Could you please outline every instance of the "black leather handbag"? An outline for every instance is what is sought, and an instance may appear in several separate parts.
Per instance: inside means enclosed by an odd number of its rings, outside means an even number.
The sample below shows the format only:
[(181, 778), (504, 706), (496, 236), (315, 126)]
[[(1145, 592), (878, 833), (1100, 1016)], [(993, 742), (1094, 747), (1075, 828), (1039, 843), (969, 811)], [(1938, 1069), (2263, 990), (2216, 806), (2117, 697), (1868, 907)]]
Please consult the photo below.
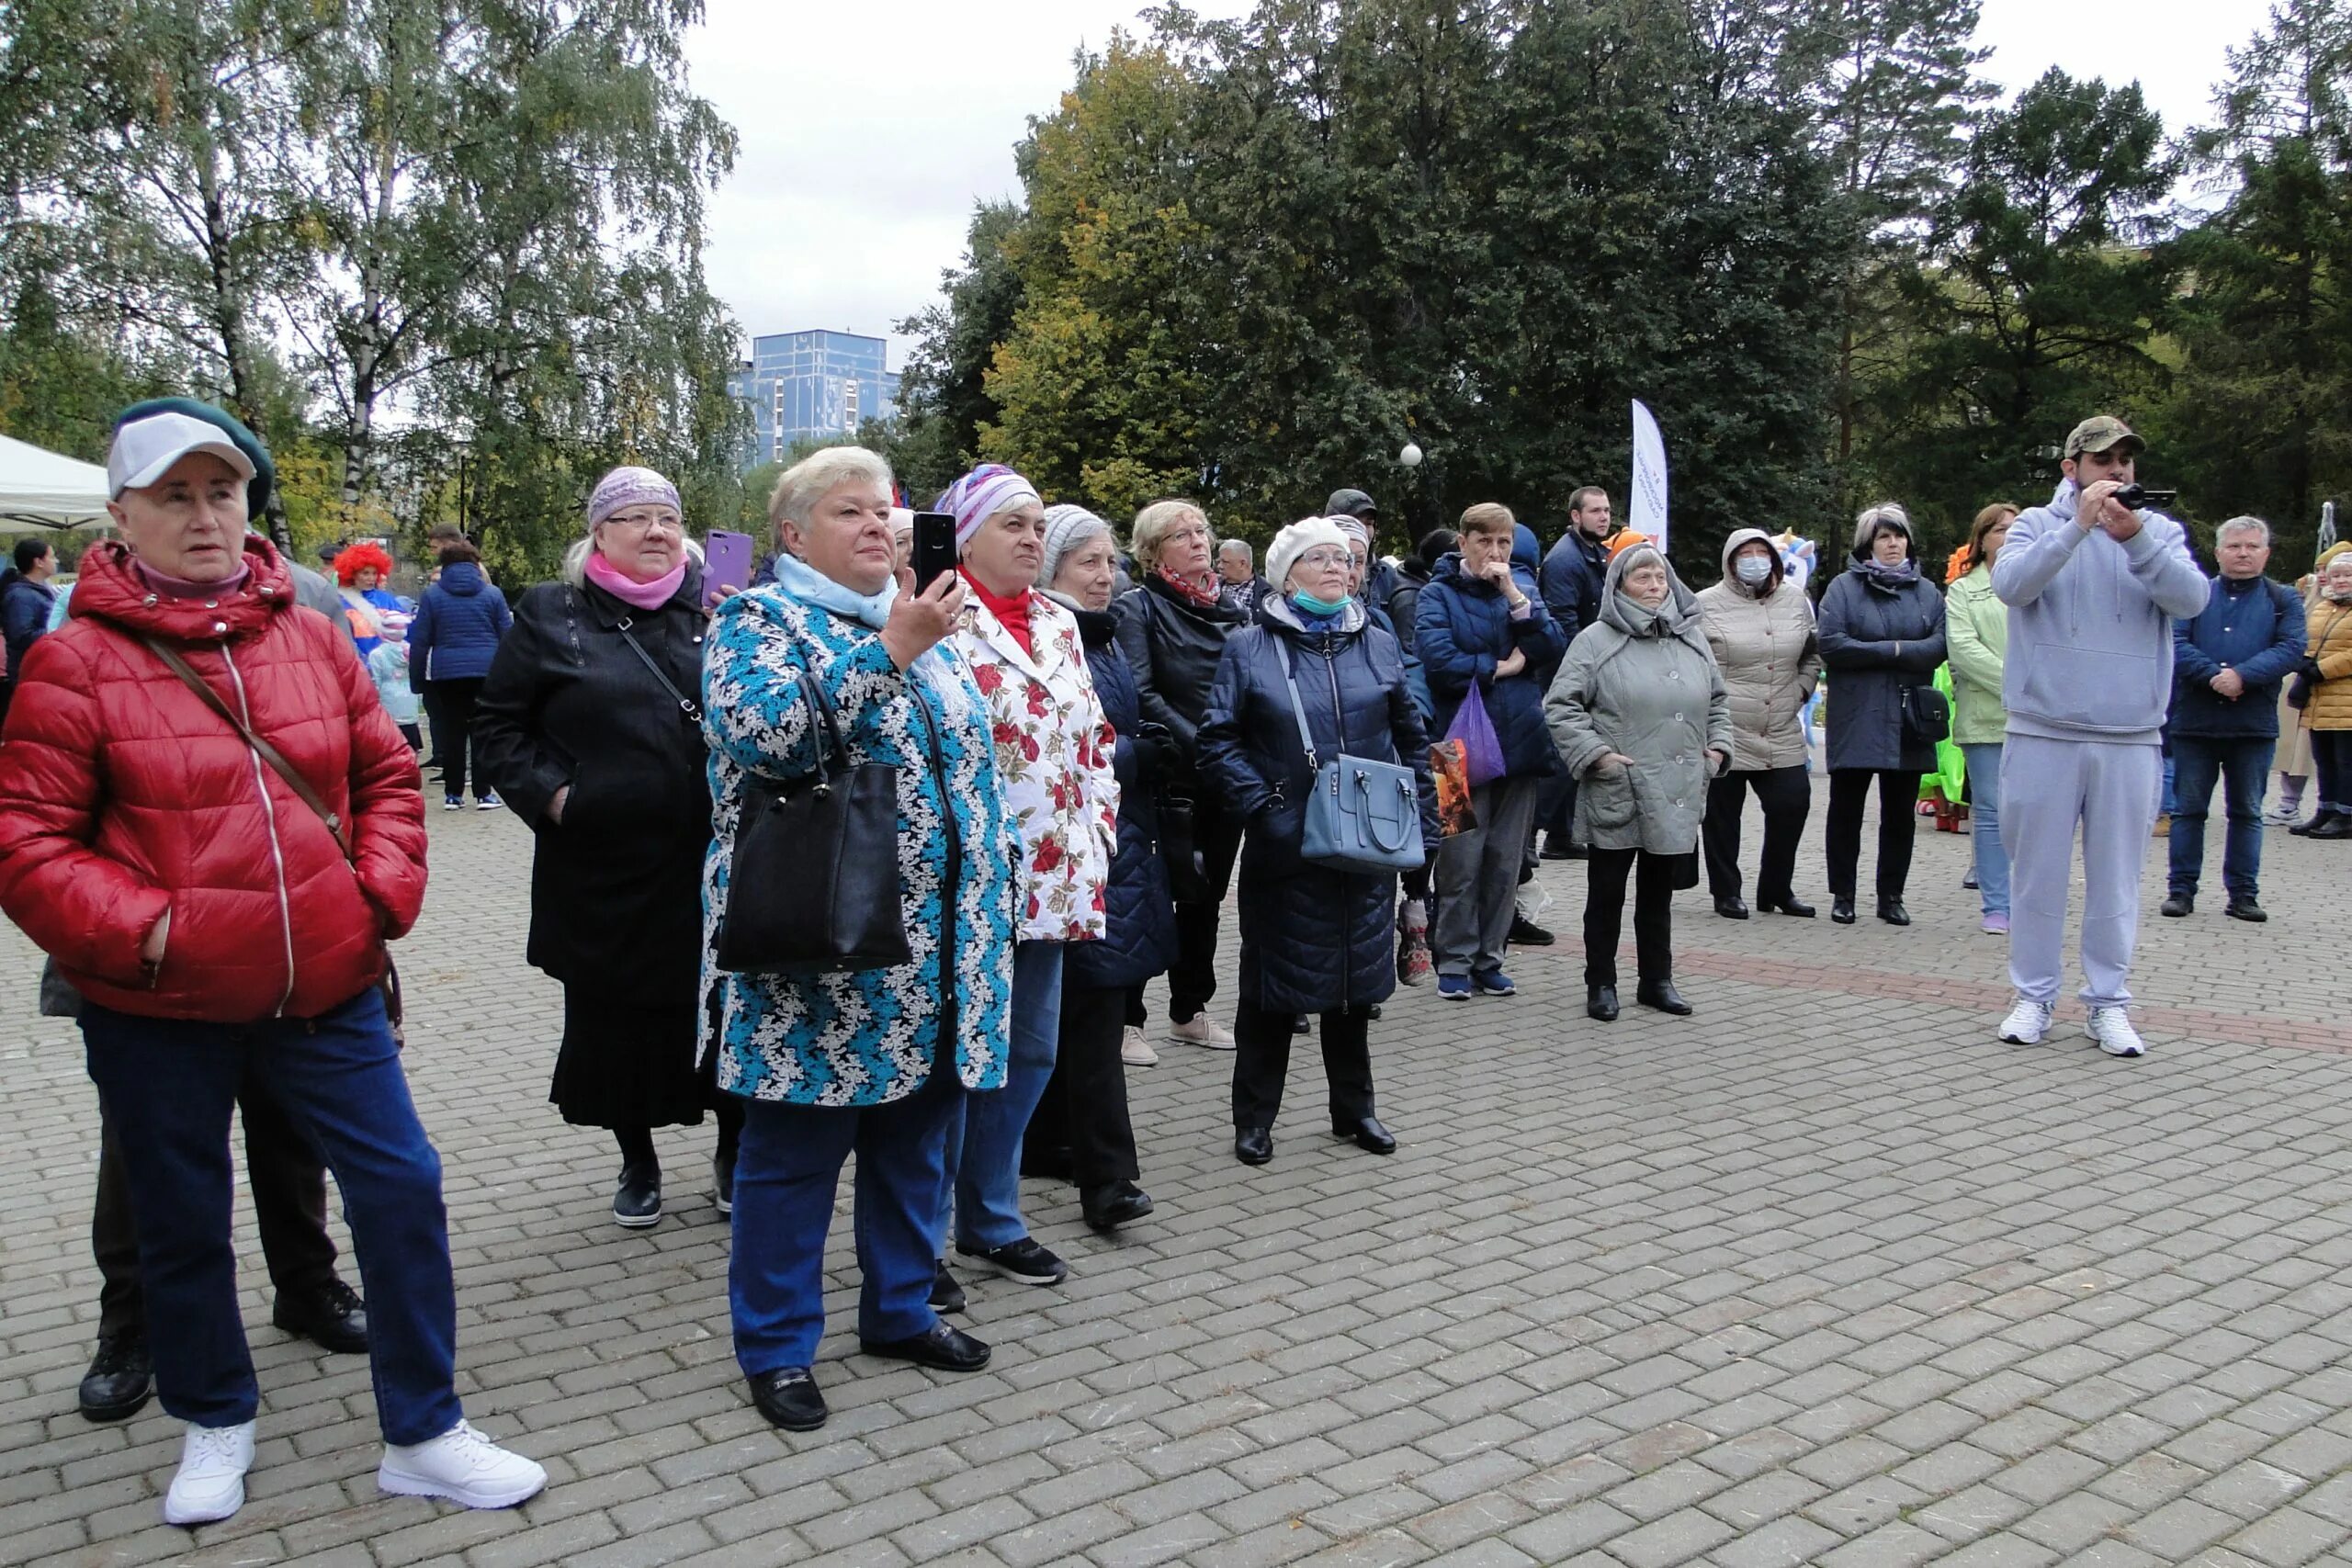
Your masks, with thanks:
[(899, 897), (898, 767), (879, 762), (848, 767), (836, 716), (819, 683), (804, 671), (799, 682), (812, 716), (808, 732), (816, 758), (811, 774), (787, 782), (754, 775), (746, 780), (729, 872), (728, 903), (719, 921), (715, 959), (729, 972), (816, 975), (892, 967), (911, 961)]
[(1951, 733), (1951, 705), (1944, 694), (1932, 685), (1916, 685), (1900, 688), (1900, 720), (1903, 736), (1906, 741), (1922, 746), (1932, 746), (1945, 741)]

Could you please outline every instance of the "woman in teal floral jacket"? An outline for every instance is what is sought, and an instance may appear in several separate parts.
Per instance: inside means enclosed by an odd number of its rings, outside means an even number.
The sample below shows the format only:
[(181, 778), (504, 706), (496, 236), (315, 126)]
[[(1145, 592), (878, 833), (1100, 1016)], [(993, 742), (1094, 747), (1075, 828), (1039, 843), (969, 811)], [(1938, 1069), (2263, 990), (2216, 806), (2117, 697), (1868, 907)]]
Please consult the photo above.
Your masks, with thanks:
[[(842, 1161), (855, 1150), (861, 1339), (865, 1351), (958, 1371), (986, 1364), (989, 1348), (941, 1323), (928, 1300), (935, 1277), (944, 1142), (967, 1093), (1004, 1084), (1015, 923), (1015, 834), (1001, 803), (986, 708), (968, 668), (947, 641), (963, 593), (952, 574), (916, 596), (894, 578), (888, 466), (860, 447), (820, 450), (779, 478), (770, 508), (782, 545), (776, 582), (729, 598), (716, 615), (702, 684), (716, 829), (705, 873), (706, 1041), (715, 1045), (718, 1087), (748, 1101), (735, 1179), (730, 1294), (737, 1356), (762, 1415), (787, 1430), (813, 1429), (827, 1413), (808, 1372), (822, 1329), (821, 1257)], [(898, 767), (899, 894), (912, 961), (887, 969), (806, 976), (721, 971), (715, 959), (745, 784), (751, 775), (790, 779), (812, 768), (811, 713), (798, 682), (809, 672), (835, 711), (851, 767), (875, 761)]]

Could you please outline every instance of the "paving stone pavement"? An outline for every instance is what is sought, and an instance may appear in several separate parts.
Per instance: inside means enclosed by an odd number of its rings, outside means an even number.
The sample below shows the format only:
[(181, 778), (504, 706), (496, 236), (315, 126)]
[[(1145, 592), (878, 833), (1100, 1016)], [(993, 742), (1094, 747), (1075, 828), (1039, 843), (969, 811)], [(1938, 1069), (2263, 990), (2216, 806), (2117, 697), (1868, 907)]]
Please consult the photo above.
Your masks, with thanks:
[[(71, 1407), (96, 1314), (86, 1230), (96, 1154), (94, 1100), (71, 1026), (33, 1017), (34, 953), (0, 927), (0, 1034), (13, 1164), (0, 1213), (0, 1561), (51, 1563), (582, 1564), (953, 1564), (964, 1568), (1560, 1563), (1582, 1568), (2204, 1563), (2250, 1568), (2352, 1559), (2352, 1045), (2342, 969), (2352, 848), (2269, 834), (2265, 925), (2156, 919), (2162, 846), (2151, 855), (2139, 974), (2153, 1055), (2109, 1061), (2081, 1035), (2079, 1005), (2040, 1049), (1996, 1044), (2003, 944), (1976, 933), (1962, 839), (1922, 831), (1906, 930), (1772, 918), (1729, 923), (1689, 893), (1676, 912), (1690, 1021), (1633, 1010), (1611, 1027), (1581, 1017), (1578, 866), (1547, 864), (1563, 944), (1514, 955), (1519, 998), (1441, 1004), (1428, 988), (1401, 992), (1374, 1032), (1381, 1109), (1403, 1147), (1378, 1160), (1325, 1134), (1313, 1051), (1301, 1050), (1273, 1164), (1253, 1171), (1229, 1158), (1226, 1055), (1173, 1044), (1130, 1079), (1154, 1217), (1109, 1240), (1083, 1229), (1069, 1189), (1025, 1184), (1036, 1233), (1074, 1264), (1060, 1291), (972, 1277), (968, 1326), (998, 1348), (985, 1372), (956, 1378), (856, 1355), (847, 1223), (835, 1227), (820, 1381), (835, 1414), (820, 1434), (775, 1433), (748, 1406), (727, 1339), (727, 1229), (708, 1201), (709, 1128), (662, 1134), (672, 1213), (653, 1232), (621, 1233), (606, 1213), (616, 1155), (545, 1104), (560, 1017), (556, 987), (523, 965), (528, 832), (506, 814), (435, 815), (428, 914), (401, 950), (420, 1109), (445, 1157), (460, 1306), (460, 1382), (473, 1420), (549, 1466), (550, 1489), (519, 1511), (484, 1515), (374, 1493), (376, 1436), (366, 1368), (277, 1333), (243, 1195), (243, 1301), (265, 1392), (248, 1506), (231, 1523), (186, 1533), (157, 1522), (179, 1429), (153, 1407), (125, 1426), (89, 1426)], [(1816, 809), (1800, 878), (1823, 908)]]

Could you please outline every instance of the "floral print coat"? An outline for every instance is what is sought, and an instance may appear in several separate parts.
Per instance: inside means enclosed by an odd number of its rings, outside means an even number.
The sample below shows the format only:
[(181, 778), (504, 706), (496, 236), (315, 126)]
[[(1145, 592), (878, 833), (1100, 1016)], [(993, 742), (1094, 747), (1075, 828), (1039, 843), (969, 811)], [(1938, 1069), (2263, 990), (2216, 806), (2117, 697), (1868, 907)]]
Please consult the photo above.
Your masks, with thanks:
[[(718, 1088), (757, 1100), (833, 1107), (871, 1106), (902, 1099), (921, 1089), (939, 1058), (942, 1018), (954, 1019), (953, 1063), (965, 1089), (999, 1089), (1006, 1079), (1019, 846), (1004, 809), (988, 716), (972, 672), (948, 639), (899, 672), (873, 629), (766, 585), (727, 598), (717, 614), (707, 646), (702, 689), (715, 832), (704, 869), (703, 1046), (715, 1046)], [(812, 771), (811, 713), (797, 682), (808, 670), (836, 709), (850, 767), (874, 761), (898, 766), (900, 898), (912, 961), (892, 968), (808, 976), (724, 972), (714, 962), (718, 921), (727, 906), (731, 858), (748, 775), (792, 779)], [(951, 867), (950, 818), (956, 841)]]
[(968, 597), (964, 627), (953, 640), (968, 663), (989, 712), (997, 774), (1005, 807), (1022, 848), (1020, 939), (1025, 941), (1100, 940), (1106, 925), (1104, 887), (1115, 850), (1119, 787), (1113, 768), (1115, 739), (1086, 665), (1075, 616), (1034, 589), (1028, 599), (1033, 658), (975, 594)]

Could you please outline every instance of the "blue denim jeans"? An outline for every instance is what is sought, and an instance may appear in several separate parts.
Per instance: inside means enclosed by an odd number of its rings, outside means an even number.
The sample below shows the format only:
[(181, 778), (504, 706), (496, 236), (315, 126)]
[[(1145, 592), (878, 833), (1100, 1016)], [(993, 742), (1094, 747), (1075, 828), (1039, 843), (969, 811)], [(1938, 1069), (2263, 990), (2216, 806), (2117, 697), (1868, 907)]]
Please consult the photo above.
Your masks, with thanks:
[(2263, 838), (2261, 813), (2276, 739), (2267, 737), (2223, 739), (2176, 735), (2172, 742), (2175, 771), (2175, 800), (2169, 839), (2168, 891), (2193, 897), (2199, 889), (2211, 797), (2217, 777), (2222, 785), (2226, 816), (2222, 879), (2227, 897), (2233, 901), (2256, 898)]
[(463, 1416), (454, 1387), (455, 1304), (439, 1160), (417, 1118), (379, 993), (371, 987), (319, 1017), (229, 1024), (133, 1017), (85, 1000), (80, 1017), (89, 1071), (123, 1160), (138, 1233), (148, 1328), (160, 1399), (167, 1414), (204, 1427), (233, 1427), (254, 1418), (258, 1389), (241, 1319), (232, 1235), (232, 1173), (228, 1133), (237, 1090), (248, 1069), (266, 1081), (289, 1121), (318, 1147), (343, 1196), (366, 1295), (375, 1400), (384, 1441), (412, 1446), (448, 1431)]
[(962, 1248), (979, 1251), (1006, 1246), (1030, 1234), (1020, 1210), (1019, 1169), (1025, 1130), (1052, 1077), (1057, 1057), (1065, 945), (1059, 942), (1024, 941), (1017, 945), (1012, 994), (1008, 1078), (1003, 1088), (967, 1095), (961, 1118), (950, 1127), (939, 1202), (943, 1233), (952, 1208), (955, 1237)]
[(860, 1274), (859, 1334), (865, 1339), (896, 1340), (924, 1333), (938, 1320), (928, 1303), (941, 1235), (937, 1198), (948, 1128), (959, 1121), (967, 1093), (952, 1076), (935, 1071), (920, 1090), (903, 1100), (875, 1107), (820, 1107), (747, 1100), (735, 1177), (729, 1288), (737, 1360), (747, 1375), (812, 1364), (823, 1329), (823, 1255), (842, 1165), (855, 1152), (854, 1236)]
[(2010, 901), (2010, 871), (2007, 854), (2000, 837), (2000, 779), (2002, 747), (1998, 743), (1962, 745), (1969, 792), (1972, 837), (1983, 914), (2008, 914)]

